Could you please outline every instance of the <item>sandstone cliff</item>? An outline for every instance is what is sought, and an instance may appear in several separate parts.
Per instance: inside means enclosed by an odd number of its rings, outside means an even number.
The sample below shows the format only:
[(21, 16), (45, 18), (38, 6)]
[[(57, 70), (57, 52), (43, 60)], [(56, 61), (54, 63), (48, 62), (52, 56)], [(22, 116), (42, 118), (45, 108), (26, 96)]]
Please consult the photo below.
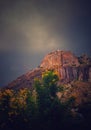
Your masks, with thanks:
[(53, 69), (57, 71), (60, 79), (62, 83), (63, 82), (69, 82), (73, 80), (89, 81), (91, 81), (91, 59), (89, 58), (85, 55), (84, 55), (80, 57), (78, 57), (73, 54), (69, 51), (61, 51), (59, 50), (57, 51), (49, 53), (47, 56), (45, 56), (40, 66), (41, 68), (48, 69)]
[(19, 77), (15, 80), (6, 86), (7, 87), (17, 89), (24, 87), (32, 88), (33, 82), (35, 77), (41, 78), (41, 74), (46, 70), (48, 70), (52, 69), (56, 71), (59, 77), (59, 82), (62, 83), (68, 83), (76, 80), (83, 81), (91, 82), (91, 58), (87, 57), (89, 56), (83, 55), (79, 57), (75, 56), (72, 52), (68, 51), (62, 51), (58, 50), (53, 52), (52, 52), (46, 55), (42, 61), (40, 65), (40, 66), (33, 70), (32, 70), (25, 74)]

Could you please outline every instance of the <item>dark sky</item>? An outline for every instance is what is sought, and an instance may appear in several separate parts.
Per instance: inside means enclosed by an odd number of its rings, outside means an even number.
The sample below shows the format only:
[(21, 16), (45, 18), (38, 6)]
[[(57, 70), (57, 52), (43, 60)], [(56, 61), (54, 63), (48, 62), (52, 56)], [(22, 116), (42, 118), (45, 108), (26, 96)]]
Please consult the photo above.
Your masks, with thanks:
[(33, 68), (37, 67), (40, 63), (45, 54), (46, 54), (51, 51), (58, 49), (63, 50), (70, 50), (76, 54), (76, 55), (80, 55), (84, 53), (89, 54), (87, 55), (91, 56), (91, 2), (87, 0), (0, 0), (0, 86), (3, 86), (15, 79), (19, 76), (25, 73)]

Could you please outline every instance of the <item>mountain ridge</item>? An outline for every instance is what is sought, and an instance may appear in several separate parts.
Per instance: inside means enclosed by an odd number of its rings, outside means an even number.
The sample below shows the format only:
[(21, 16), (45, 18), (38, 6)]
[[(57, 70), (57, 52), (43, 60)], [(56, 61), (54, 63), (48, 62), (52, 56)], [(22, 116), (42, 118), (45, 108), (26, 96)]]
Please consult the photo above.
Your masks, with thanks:
[(13, 81), (4, 87), (7, 88), (19, 89), (25, 87), (26, 87), (31, 89), (33, 85), (34, 79), (34, 78), (38, 77), (36, 78), (41, 78), (42, 73), (46, 70), (52, 70), (56, 71), (59, 77), (59, 82), (62, 83), (69, 83), (76, 80), (82, 81), (91, 82), (91, 58), (86, 55), (81, 55), (83, 56), (78, 57), (70, 51), (65, 51), (58, 50), (51, 52), (46, 55), (39, 66), (39, 67), (34, 68), (36, 69), (31, 70), (25, 74), (22, 75), (15, 80)]

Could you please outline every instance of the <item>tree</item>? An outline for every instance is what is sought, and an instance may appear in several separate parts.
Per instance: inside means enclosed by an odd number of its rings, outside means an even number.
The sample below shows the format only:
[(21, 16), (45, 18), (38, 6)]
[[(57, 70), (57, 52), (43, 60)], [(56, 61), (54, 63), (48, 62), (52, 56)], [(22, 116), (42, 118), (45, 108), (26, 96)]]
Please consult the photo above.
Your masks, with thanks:
[(50, 70), (52, 71), (45, 71), (47, 72), (43, 73), (42, 78), (42, 83), (49, 91), (49, 93), (51, 97), (55, 97), (56, 96), (57, 88), (57, 84), (56, 84), (58, 80), (58, 76), (56, 75), (54, 71)]
[[(50, 129), (53, 124), (57, 119), (60, 114), (59, 115), (60, 106), (60, 102), (56, 94), (57, 92), (57, 87), (58, 89), (57, 85), (58, 77), (55, 73), (54, 71), (47, 71), (42, 74), (42, 78), (41, 80), (37, 79), (35, 79), (35, 83), (34, 84), (35, 90), (37, 94), (37, 101), (39, 113), (39, 119), (38, 119), (40, 123), (40, 129), (44, 129), (45, 127), (45, 129), (50, 127)], [(56, 108), (56, 112), (55, 110)]]
[[(58, 76), (53, 72), (55, 71), (47, 71), (43, 73), (42, 76), (42, 80), (36, 79), (35, 80), (35, 84), (34, 82), (35, 89), (37, 93), (37, 96), (38, 104), (41, 104), (39, 105), (41, 110), (42, 108), (43, 110), (48, 107), (49, 107), (49, 105), (52, 99), (53, 99), (58, 96), (56, 96), (57, 89), (57, 85), (56, 84), (58, 80)], [(42, 113), (42, 110), (41, 111)]]

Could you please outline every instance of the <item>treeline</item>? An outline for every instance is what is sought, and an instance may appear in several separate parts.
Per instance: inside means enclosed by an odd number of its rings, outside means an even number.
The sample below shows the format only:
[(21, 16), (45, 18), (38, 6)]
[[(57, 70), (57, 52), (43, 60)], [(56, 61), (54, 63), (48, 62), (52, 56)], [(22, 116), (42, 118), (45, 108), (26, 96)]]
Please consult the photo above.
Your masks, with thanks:
[(18, 90), (7, 89), (3, 90), (0, 91), (0, 130), (14, 130), (18, 129), (25, 130), (31, 129), (30, 130), (40, 129), (38, 130), (54, 130), (58, 129), (58, 130), (71, 128), (73, 129), (77, 129), (82, 127), (83, 120), (79, 121), (79, 119), (76, 115), (72, 114), (72, 110), (75, 99), (72, 97), (65, 102), (61, 102), (58, 97), (56, 92), (63, 91), (60, 86), (57, 86), (58, 76), (52, 71), (47, 71), (42, 75), (42, 79), (35, 79), (33, 89), (32, 91), (29, 89), (25, 87), (25, 88)]

